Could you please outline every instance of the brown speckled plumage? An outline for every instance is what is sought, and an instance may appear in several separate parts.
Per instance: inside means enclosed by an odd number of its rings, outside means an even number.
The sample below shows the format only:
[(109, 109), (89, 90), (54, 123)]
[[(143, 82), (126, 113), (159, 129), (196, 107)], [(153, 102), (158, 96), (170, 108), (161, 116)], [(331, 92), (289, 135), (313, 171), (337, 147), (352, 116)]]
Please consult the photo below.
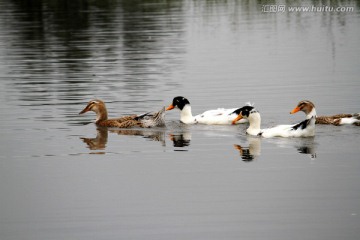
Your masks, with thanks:
[[(344, 118), (351, 118), (356, 117), (356, 114), (335, 114), (337, 115), (325, 116), (320, 116), (316, 117), (316, 124), (331, 124), (337, 126), (341, 125), (341, 119)], [(359, 122), (355, 122), (354, 125), (359, 126)]]
[[(133, 120), (138, 116), (136, 115), (132, 115), (130, 116), (126, 116), (119, 118), (110, 119), (104, 120), (96, 121), (96, 124), (100, 126), (113, 127), (126, 128), (138, 125), (138, 121)], [(136, 122), (137, 124), (134, 123)]]

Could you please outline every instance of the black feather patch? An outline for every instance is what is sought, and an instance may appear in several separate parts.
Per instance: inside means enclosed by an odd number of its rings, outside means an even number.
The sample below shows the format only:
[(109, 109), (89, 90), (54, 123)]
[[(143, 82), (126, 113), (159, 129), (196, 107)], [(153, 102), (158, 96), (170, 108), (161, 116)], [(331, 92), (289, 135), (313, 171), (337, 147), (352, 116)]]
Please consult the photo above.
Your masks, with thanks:
[(308, 119), (307, 119), (297, 124), (293, 125), (291, 129), (294, 130), (296, 130), (300, 128), (301, 129), (305, 129), (310, 123), (312, 119), (312, 118)]
[(244, 106), (244, 107), (237, 109), (233, 112), (230, 114), (229, 115), (233, 114), (234, 113), (238, 115), (241, 113), (243, 117), (244, 116), (248, 117), (250, 113), (254, 108), (253, 106)]

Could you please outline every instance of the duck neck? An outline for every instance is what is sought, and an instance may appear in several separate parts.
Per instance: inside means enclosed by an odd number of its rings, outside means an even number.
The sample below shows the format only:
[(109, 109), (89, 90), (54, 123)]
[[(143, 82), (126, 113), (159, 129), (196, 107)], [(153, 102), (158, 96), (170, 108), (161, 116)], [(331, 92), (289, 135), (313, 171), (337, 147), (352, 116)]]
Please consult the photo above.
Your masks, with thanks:
[(189, 123), (193, 122), (194, 118), (193, 120), (192, 110), (191, 112), (191, 107), (188, 103), (187, 105), (185, 105), (181, 111), (180, 116), (180, 121), (184, 123)]
[(314, 107), (306, 116), (306, 119), (310, 119), (314, 117), (315, 119), (317, 115), (316, 116), (316, 111)]
[(96, 115), (96, 123), (103, 121), (108, 119), (108, 115), (107, 110), (106, 108), (101, 108), (103, 109), (99, 109), (96, 113), (97, 117)]
[(259, 113), (257, 111), (256, 113), (252, 113), (248, 118), (249, 122), (249, 128), (247, 130), (248, 133), (253, 135), (255, 135), (251, 133), (256, 133), (260, 131), (261, 122), (261, 118)]

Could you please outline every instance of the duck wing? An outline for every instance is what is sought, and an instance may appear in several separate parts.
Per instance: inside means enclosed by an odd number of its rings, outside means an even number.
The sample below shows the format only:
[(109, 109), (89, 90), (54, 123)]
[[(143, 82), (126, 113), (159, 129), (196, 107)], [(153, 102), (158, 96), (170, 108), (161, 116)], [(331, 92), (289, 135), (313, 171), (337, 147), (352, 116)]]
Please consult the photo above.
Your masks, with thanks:
[(133, 120), (138, 116), (136, 115), (127, 115), (129, 116), (125, 116), (118, 118), (111, 119), (109, 120), (115, 121), (119, 123), (121, 123), (129, 120)]
[(294, 125), (292, 125), (291, 130), (305, 129), (310, 123), (312, 119), (312, 118), (304, 120), (303, 121)]
[(122, 119), (124, 120), (120, 122), (113, 119), (111, 119), (103, 121), (97, 124), (100, 126), (109, 127), (124, 128), (128, 128), (134, 126), (139, 125), (139, 122), (133, 119), (127, 119), (129, 120)]
[(140, 122), (136, 120), (132, 119), (130, 120), (129, 120), (122, 122), (117, 125), (117, 127), (122, 128), (129, 128), (135, 126), (141, 126)]
[(149, 112), (142, 114), (135, 117), (134, 120), (138, 120), (147, 119), (154, 117), (154, 114), (156, 114), (152, 112)]

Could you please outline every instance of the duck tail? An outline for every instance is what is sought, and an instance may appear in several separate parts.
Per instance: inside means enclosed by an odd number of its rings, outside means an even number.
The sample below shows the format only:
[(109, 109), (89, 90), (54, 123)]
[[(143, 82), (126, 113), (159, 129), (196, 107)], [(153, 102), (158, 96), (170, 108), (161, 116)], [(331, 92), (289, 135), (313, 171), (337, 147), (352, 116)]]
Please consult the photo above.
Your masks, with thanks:
[(254, 106), (255, 104), (256, 103), (252, 103), (249, 101), (250, 102), (246, 102), (245, 105), (246, 106)]
[(151, 112), (146, 112), (148, 113), (145, 113), (141, 115), (136, 116), (134, 119), (134, 120), (138, 120), (142, 119), (147, 116), (151, 115)]

